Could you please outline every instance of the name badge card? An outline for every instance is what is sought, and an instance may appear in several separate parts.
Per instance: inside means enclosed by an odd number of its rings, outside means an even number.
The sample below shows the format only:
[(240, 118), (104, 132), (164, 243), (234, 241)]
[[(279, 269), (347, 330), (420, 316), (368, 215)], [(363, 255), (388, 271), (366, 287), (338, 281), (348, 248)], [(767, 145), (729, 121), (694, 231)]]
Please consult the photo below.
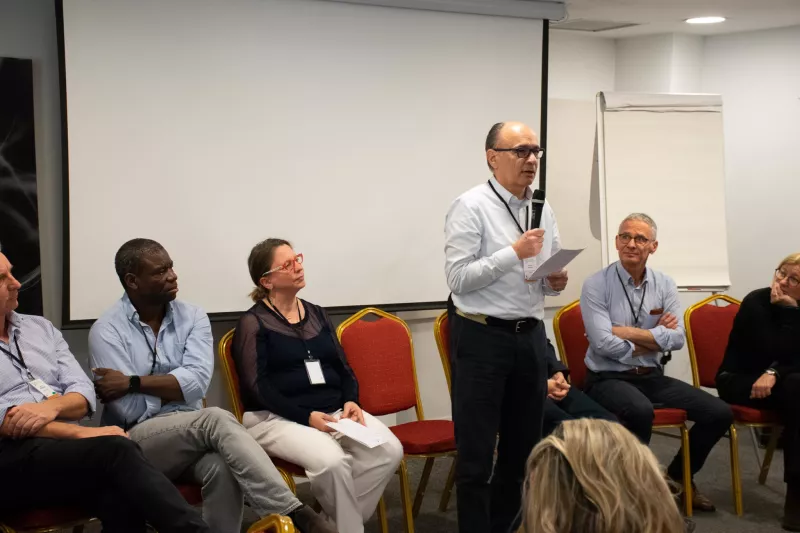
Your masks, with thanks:
[(29, 381), (29, 384), (39, 391), (46, 399), (57, 394), (50, 386), (40, 379), (36, 378)]
[(306, 359), (305, 364), (309, 379), (310, 383), (313, 385), (323, 385), (326, 383), (324, 375), (321, 366), (319, 359)]

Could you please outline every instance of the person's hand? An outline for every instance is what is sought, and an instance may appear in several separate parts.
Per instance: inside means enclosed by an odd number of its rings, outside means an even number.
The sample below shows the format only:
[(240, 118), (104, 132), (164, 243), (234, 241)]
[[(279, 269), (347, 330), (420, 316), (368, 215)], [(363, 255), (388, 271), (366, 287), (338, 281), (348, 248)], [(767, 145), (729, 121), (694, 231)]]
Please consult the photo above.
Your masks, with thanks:
[(770, 300), (772, 304), (781, 305), (791, 307), (798, 307), (798, 301), (794, 298), (783, 291), (778, 283), (774, 281), (771, 286)]
[(366, 425), (364, 420), (363, 413), (362, 409), (354, 402), (350, 401), (345, 403), (343, 409), (342, 418), (348, 418), (362, 425)]
[(128, 394), (130, 385), (130, 377), (116, 370), (104, 368), (95, 368), (91, 371), (100, 378), (94, 381), (97, 397), (104, 403), (108, 403), (123, 397)]
[(78, 439), (99, 437), (106, 436), (121, 436), (126, 438), (130, 438), (128, 433), (121, 428), (117, 426), (91, 427), (87, 427), (81, 426), (77, 436)]
[(8, 421), (6, 432), (13, 439), (20, 439), (35, 435), (40, 430), (46, 425), (55, 420), (59, 413), (58, 406), (51, 402), (46, 401), (39, 403), (26, 403), (10, 408), (7, 412), (6, 417)]
[(561, 372), (556, 372), (548, 381), (548, 397), (555, 401), (560, 401), (566, 396), (571, 386), (569, 384)]
[(543, 238), (545, 231), (537, 228), (532, 230), (526, 231), (512, 246), (519, 259), (526, 259), (538, 255), (541, 251), (543, 244)]
[(751, 388), (751, 392), (750, 399), (762, 399), (771, 395), (771, 390), (774, 386), (776, 382), (776, 377), (766, 373), (761, 375)]
[(328, 422), (337, 422), (337, 419), (332, 416), (322, 412), (317, 411), (313, 411), (309, 418), (309, 426), (323, 432), (332, 433), (336, 431), (325, 424)]
[(547, 276), (547, 281), (549, 285), (553, 290), (558, 291), (563, 291), (566, 287), (568, 280), (568, 274), (566, 269), (563, 269), (560, 271)]
[(678, 318), (671, 313), (664, 313), (660, 318), (657, 324), (659, 326), (663, 326), (669, 329), (677, 329), (678, 323)]

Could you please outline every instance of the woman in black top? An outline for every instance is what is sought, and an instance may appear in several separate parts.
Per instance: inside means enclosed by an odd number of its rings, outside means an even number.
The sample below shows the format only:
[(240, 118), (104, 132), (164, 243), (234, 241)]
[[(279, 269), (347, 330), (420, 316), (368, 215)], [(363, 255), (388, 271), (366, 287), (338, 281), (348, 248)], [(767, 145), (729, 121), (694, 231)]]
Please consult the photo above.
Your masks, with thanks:
[(786, 257), (776, 270), (771, 287), (755, 290), (746, 296), (735, 318), (724, 358), (715, 379), (720, 397), (728, 403), (773, 410), (781, 414), (784, 424), (784, 479), (788, 485), (785, 503), (784, 529), (800, 532), (800, 449), (800, 355), (800, 309), (797, 304), (800, 299), (800, 253)]
[[(289, 242), (281, 239), (268, 239), (254, 246), (247, 261), (251, 277), (256, 286), (250, 295), (255, 303), (239, 320), (232, 344), (232, 354), (237, 367), (241, 395), (245, 411), (242, 423), (269, 454), (303, 466), (311, 483), (312, 491), (327, 515), (335, 520), (338, 531), (350, 533), (363, 533), (363, 524), (373, 513), (386, 485), (393, 475), (403, 455), (402, 445), (386, 426), (358, 406), (358, 383), (348, 364), (329, 317), (323, 308), (298, 298), (297, 293), (306, 285), (302, 254), (296, 254)], [(363, 424), (381, 435), (386, 443), (370, 449), (336, 432), (326, 424), (342, 417)]]

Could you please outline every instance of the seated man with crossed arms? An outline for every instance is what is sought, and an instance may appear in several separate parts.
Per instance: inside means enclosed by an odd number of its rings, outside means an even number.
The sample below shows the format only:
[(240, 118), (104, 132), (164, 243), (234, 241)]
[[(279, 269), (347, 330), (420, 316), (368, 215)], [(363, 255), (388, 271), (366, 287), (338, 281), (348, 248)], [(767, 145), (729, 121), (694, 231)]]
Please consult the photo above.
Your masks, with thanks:
[(95, 397), (92, 384), (71, 353), (60, 332), (47, 320), (41, 317), (16, 313), (20, 284), (11, 273), (12, 267), (4, 254), (0, 253), (0, 522), (6, 513), (62, 506), (76, 507), (101, 520), (105, 533), (144, 533), (146, 521), (164, 533), (206, 533), (210, 531), (197, 511), (189, 506), (172, 483), (145, 460), (138, 446), (128, 439), (124, 431), (116, 426), (101, 428), (84, 427), (67, 422), (80, 420), (95, 409)]
[(120, 425), (129, 430), (131, 439), (138, 443), (148, 459), (171, 479), (183, 479), (203, 484), (203, 515), (212, 531), (222, 533), (241, 531), (244, 496), (260, 516), (272, 514), (288, 515), (303, 533), (334, 533), (334, 529), (322, 518), (293, 495), (266, 453), (230, 413), (216, 407), (202, 408), (202, 402), (210, 383), (214, 365), (210, 321), (199, 307), (175, 300), (178, 290), (177, 279), (170, 256), (159, 243), (146, 239), (134, 239), (122, 245), (115, 257), (116, 271), (126, 293), (90, 328), (89, 348), (94, 373), (98, 376), (96, 391), (104, 404), (103, 423)]
[[(665, 354), (684, 346), (685, 334), (676, 283), (668, 276), (646, 267), (647, 258), (658, 249), (656, 224), (648, 215), (634, 212), (622, 221), (616, 239), (619, 260), (588, 278), (583, 285), (580, 304), (589, 345), (585, 359), (587, 368), (586, 391), (589, 396), (616, 415), (622, 423), (646, 445), (650, 440), (654, 416), (654, 406), (683, 409), (694, 424), (690, 431), (691, 475), (699, 471), (716, 442), (725, 434), (733, 419), (729, 406), (721, 400), (682, 381), (664, 375)], [(709, 499), (695, 490), (691, 504), (697, 510), (712, 511), (716, 508)], [(682, 479), (682, 454), (680, 450), (666, 471), (672, 479)]]

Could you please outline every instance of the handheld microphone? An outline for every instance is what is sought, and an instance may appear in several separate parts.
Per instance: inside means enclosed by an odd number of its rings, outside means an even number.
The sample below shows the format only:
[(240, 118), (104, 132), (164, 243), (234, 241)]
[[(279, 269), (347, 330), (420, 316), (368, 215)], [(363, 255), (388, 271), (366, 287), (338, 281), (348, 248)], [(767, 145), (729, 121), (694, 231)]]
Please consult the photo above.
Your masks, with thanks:
[(541, 223), (545, 200), (545, 191), (542, 189), (536, 189), (533, 193), (532, 200), (533, 222), (533, 228), (539, 228)]

